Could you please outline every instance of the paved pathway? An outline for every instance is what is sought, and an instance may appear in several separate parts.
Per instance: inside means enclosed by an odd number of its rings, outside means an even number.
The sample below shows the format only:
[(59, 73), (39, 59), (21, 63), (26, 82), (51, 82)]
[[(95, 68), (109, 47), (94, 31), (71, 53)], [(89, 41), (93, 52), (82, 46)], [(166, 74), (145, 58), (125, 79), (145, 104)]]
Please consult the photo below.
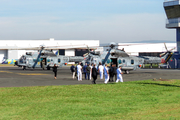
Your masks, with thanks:
[[(58, 75), (56, 80), (54, 79), (52, 70), (32, 69), (22, 70), (21, 68), (15, 67), (0, 67), (0, 87), (14, 87), (33, 86), (40, 86), (59, 85), (66, 85), (85, 84), (91, 84), (91, 81), (89, 80), (77, 81), (75, 78), (74, 80), (70, 77), (72, 77), (69, 67), (65, 67), (61, 68), (58, 69)], [(158, 69), (139, 69), (135, 71), (130, 71), (130, 74), (123, 74), (123, 76), (124, 82), (129, 81), (144, 80), (156, 78), (159, 79), (159, 78), (166, 79), (180, 79), (180, 70), (159, 69)], [(104, 80), (100, 80), (98, 75), (97, 84), (103, 84)]]

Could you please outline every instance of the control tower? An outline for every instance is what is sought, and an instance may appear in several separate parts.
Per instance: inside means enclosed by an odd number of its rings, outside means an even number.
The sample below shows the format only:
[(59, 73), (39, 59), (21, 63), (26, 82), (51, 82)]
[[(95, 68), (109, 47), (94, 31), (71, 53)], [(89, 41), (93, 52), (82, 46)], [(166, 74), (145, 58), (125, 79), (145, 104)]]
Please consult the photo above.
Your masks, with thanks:
[(177, 51), (180, 55), (180, 1), (178, 0), (165, 0), (164, 4), (164, 8), (168, 19), (167, 20), (166, 24), (166, 28), (172, 29), (176, 29), (176, 37), (177, 47)]

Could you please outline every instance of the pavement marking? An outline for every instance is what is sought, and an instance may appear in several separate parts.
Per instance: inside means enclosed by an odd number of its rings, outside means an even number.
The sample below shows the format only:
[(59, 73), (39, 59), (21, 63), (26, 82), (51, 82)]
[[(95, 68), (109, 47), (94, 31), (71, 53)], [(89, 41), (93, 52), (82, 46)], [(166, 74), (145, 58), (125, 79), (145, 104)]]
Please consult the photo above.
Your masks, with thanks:
[(48, 75), (50, 74), (46, 74), (36, 73), (18, 73), (16, 74), (23, 75)]
[[(14, 74), (23, 75), (50, 75), (48, 74), (36, 73), (16, 73)], [(0, 73), (12, 73), (14, 72), (4, 71), (0, 71)]]
[(4, 71), (0, 71), (2, 73), (12, 73), (14, 72)]

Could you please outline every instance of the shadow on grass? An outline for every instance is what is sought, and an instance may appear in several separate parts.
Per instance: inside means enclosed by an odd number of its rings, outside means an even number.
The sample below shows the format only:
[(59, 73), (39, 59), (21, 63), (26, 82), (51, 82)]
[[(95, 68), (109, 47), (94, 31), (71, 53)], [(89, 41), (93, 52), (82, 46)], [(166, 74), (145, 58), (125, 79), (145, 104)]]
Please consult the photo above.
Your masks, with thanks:
[(154, 85), (162, 86), (169, 87), (180, 87), (180, 86), (176, 85), (166, 84), (154, 83), (138, 83), (136, 84), (141, 84)]

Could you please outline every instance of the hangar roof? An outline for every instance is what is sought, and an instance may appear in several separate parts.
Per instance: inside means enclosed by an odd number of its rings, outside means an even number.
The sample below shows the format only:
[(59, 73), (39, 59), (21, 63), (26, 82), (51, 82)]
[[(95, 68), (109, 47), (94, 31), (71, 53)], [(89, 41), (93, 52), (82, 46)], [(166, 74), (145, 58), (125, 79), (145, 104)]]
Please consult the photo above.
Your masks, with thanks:
[(87, 47), (85, 46), (92, 47), (99, 47), (99, 40), (55, 40), (52, 38), (48, 39), (50, 40), (0, 40), (0, 49), (6, 50), (10, 49), (27, 48), (35, 47), (46, 46), (57, 46), (66, 48), (67, 47)]

